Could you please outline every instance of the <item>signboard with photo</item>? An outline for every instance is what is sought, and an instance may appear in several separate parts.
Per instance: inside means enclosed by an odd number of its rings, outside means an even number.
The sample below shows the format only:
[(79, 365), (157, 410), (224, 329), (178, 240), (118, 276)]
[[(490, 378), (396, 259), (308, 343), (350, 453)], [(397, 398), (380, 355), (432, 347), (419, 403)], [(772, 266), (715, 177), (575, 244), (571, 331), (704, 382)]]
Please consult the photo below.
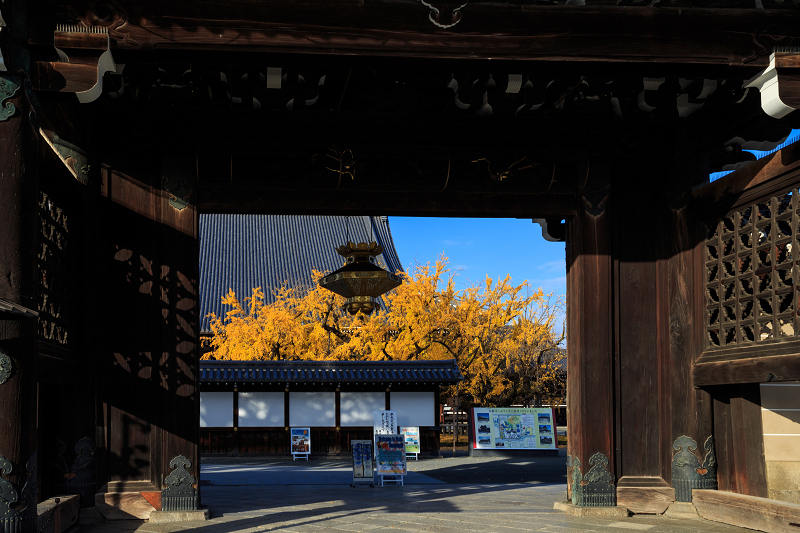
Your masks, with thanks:
[(393, 435), (376, 435), (376, 470), (378, 475), (406, 475), (405, 440), (403, 435), (395, 434)]
[(291, 452), (293, 459), (296, 459), (298, 455), (303, 455), (307, 460), (310, 453), (311, 444), (310, 433), (310, 428), (290, 428)]
[(420, 453), (420, 436), (419, 427), (400, 427), (399, 432), (404, 436), (405, 442), (405, 450), (406, 454), (414, 454), (415, 456)]
[(498, 450), (521, 449), (557, 449), (557, 440), (553, 409), (549, 407), (541, 408), (482, 408), (476, 407), (471, 409), (474, 432), (473, 449), (491, 449)]

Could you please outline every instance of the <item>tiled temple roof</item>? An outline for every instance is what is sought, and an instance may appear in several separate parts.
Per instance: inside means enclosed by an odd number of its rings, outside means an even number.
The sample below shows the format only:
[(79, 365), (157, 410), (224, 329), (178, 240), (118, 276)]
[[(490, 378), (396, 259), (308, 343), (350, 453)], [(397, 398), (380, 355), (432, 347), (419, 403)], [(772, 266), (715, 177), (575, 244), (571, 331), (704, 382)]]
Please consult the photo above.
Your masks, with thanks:
[(343, 259), (334, 249), (349, 240), (356, 243), (374, 240), (385, 249), (377, 258), (380, 266), (392, 272), (403, 270), (395, 248), (387, 217), (351, 216), (223, 215), (200, 215), (200, 316), (201, 332), (210, 332), (209, 312), (223, 317), (227, 310), (220, 299), (232, 288), (240, 299), (250, 296), (253, 288), (261, 287), (268, 302), (273, 300), (272, 291), (286, 282), (310, 285), (312, 268), (322, 271), (335, 271), (344, 264)]
[(283, 384), (287, 383), (308, 385), (341, 384), (453, 384), (463, 379), (455, 360), (397, 361), (217, 361), (200, 361), (200, 383), (205, 384), (221, 384), (226, 383), (247, 384), (251, 383), (270, 384)]

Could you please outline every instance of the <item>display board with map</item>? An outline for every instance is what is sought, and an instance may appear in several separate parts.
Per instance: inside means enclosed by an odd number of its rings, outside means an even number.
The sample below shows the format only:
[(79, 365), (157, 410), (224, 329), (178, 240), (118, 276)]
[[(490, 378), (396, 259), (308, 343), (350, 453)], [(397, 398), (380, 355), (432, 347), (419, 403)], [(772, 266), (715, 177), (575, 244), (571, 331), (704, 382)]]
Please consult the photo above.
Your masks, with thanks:
[(485, 408), (475, 407), (471, 409), (473, 440), (473, 449), (507, 450), (512, 449), (528, 450), (535, 449), (557, 449), (558, 442), (553, 409), (548, 407), (540, 408)]

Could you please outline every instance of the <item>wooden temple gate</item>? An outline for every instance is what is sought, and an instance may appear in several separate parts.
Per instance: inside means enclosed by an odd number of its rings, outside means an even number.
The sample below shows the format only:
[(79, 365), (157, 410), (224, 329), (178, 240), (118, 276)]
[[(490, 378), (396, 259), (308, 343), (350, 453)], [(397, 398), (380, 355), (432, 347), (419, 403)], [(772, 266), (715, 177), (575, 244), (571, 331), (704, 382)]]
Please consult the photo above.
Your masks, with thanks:
[[(34, 501), (72, 490), (88, 509), (105, 494), (163, 491), (168, 501), (176, 468), (198, 476), (197, 212), (510, 217), (543, 219), (549, 236), (567, 241), (569, 488), (575, 505), (624, 505), (635, 512), (662, 512), (686, 486), (768, 497), (760, 421), (759, 383), (800, 380), (796, 287), (799, 273), (774, 255), (797, 238), (797, 190), (786, 208), (785, 194), (800, 183), (798, 148), (793, 146), (707, 186), (708, 173), (753, 159), (742, 149), (773, 146), (799, 125), (800, 15), (795, 3), (766, 1), (593, 3), (471, 0), (465, 3), (406, 0), (155, 2), (39, 2), (8, 0), (0, 5), (0, 221), (0, 453), (4, 474), (26, 505), (10, 505), (26, 531), (33, 531)], [(698, 446), (696, 475), (678, 479), (673, 445)], [(755, 237), (770, 221), (767, 242)], [(714, 436), (716, 456), (702, 448)]]

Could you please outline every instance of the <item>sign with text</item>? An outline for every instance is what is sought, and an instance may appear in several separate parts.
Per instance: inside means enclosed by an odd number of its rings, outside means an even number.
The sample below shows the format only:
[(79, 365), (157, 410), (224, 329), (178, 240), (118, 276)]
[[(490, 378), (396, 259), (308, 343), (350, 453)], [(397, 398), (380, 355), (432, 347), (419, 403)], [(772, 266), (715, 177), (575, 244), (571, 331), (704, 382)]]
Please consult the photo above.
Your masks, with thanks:
[(473, 426), (473, 448), (501, 450), (516, 449), (526, 450), (537, 449), (557, 449), (558, 441), (555, 424), (554, 410), (550, 407), (536, 408), (487, 408), (473, 407), (471, 411)]
[(417, 454), (420, 453), (420, 438), (419, 427), (400, 427), (399, 431), (404, 437), (405, 452)]
[(373, 410), (374, 432), (375, 435), (384, 434), (397, 434), (397, 411), (391, 410)]
[(376, 469), (378, 475), (406, 475), (406, 462), (404, 440), (403, 435), (396, 434), (392, 435), (386, 435), (380, 434), (375, 436), (376, 442)]

